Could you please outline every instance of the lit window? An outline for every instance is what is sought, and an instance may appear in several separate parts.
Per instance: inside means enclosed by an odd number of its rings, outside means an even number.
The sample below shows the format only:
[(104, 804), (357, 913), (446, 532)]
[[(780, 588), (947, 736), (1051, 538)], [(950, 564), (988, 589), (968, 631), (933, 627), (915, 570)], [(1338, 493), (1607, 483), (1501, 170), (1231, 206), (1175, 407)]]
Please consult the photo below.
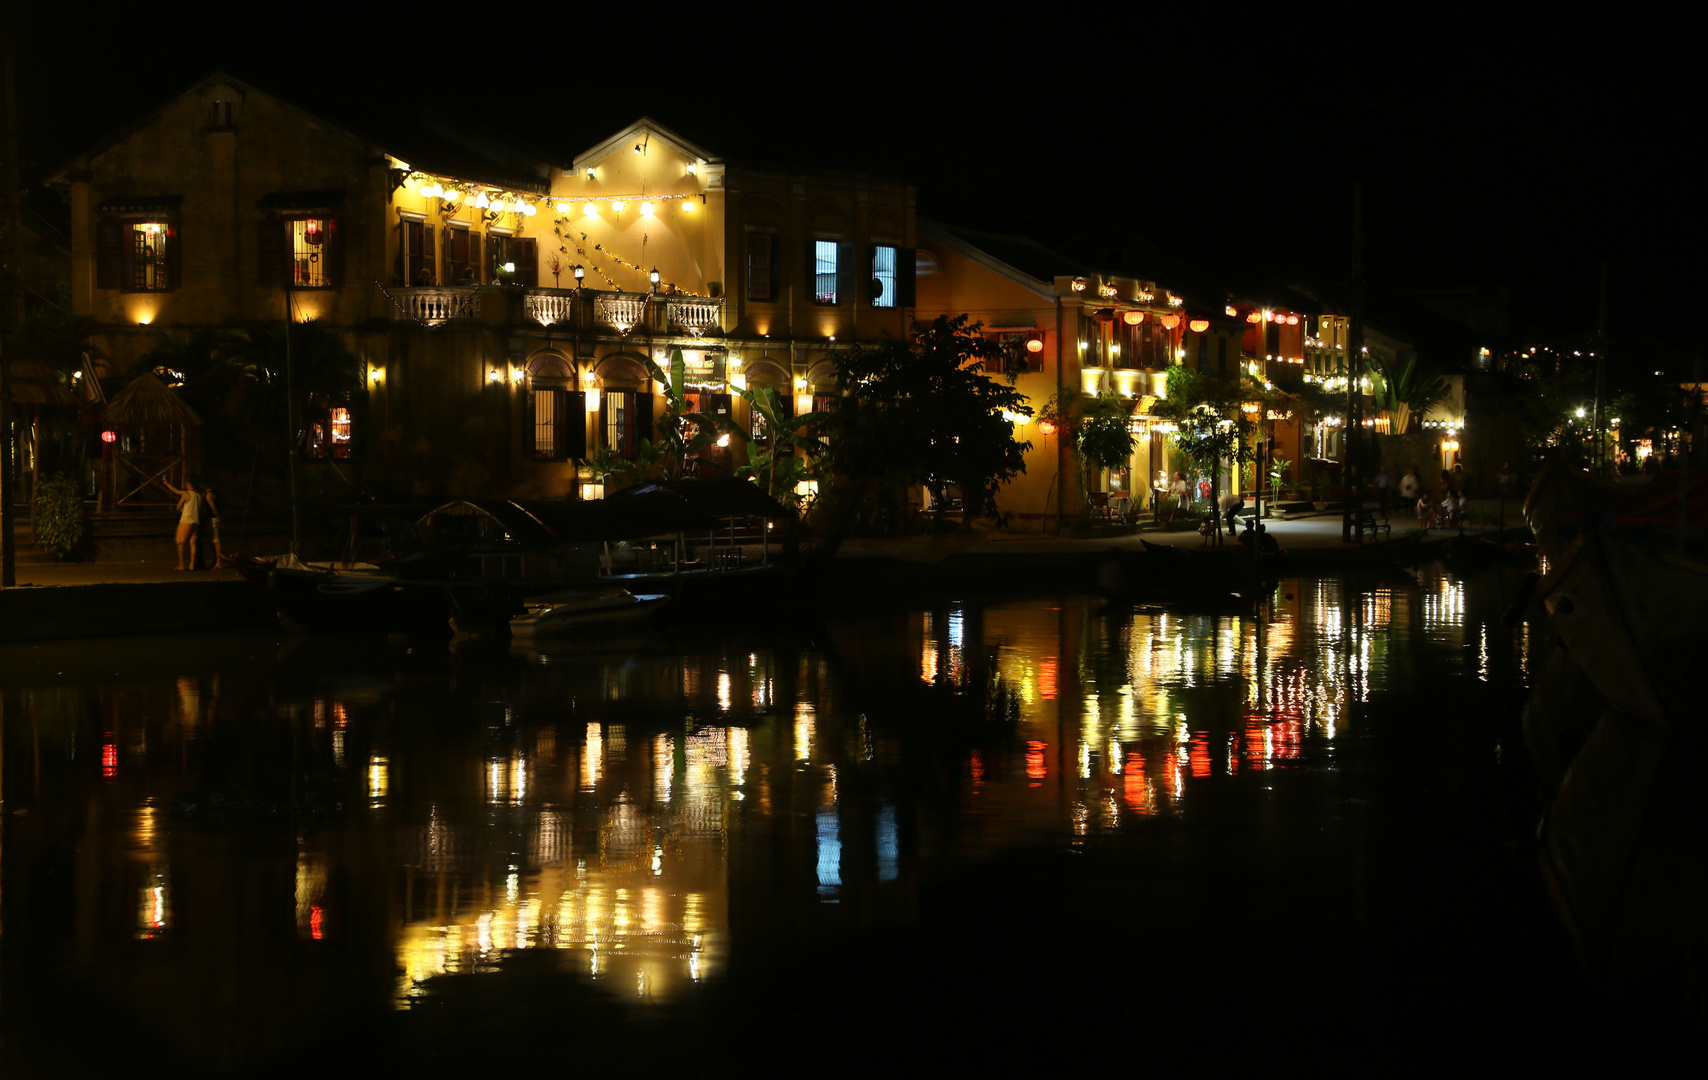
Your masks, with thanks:
[(832, 305), (838, 304), (838, 245), (835, 241), (815, 240), (813, 244), (814, 282), (814, 303)]
[(874, 248), (873, 261), (873, 283), (872, 306), (880, 308), (892, 308), (896, 306), (897, 288), (897, 247), (880, 245)]
[(166, 291), (174, 287), (171, 270), (170, 249), (174, 239), (169, 225), (164, 222), (137, 222), (129, 227), (131, 247), (129, 288), (133, 291)]
[(354, 427), (351, 409), (346, 405), (328, 406), (312, 403), (304, 439), (304, 457), (315, 460), (335, 459), (344, 460), (352, 457)]
[(293, 285), (298, 287), (319, 288), (332, 284), (328, 255), (328, 246), (331, 230), (329, 220), (320, 218), (306, 218), (289, 221)]

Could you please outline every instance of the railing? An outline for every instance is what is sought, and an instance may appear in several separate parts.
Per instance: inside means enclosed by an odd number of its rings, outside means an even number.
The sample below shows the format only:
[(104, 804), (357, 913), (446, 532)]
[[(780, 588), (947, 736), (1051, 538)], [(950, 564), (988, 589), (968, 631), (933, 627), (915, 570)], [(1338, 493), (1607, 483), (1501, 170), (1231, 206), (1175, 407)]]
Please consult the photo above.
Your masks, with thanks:
[(458, 287), (398, 287), (382, 289), (396, 306), (398, 319), (412, 319), (427, 327), (436, 327), (452, 319), (463, 317), (479, 317), (481, 299), (478, 287), (462, 286)]
[(575, 322), (577, 295), (576, 290), (543, 289), (532, 289), (524, 297), (526, 316), (544, 326)]
[(721, 320), (722, 300), (697, 297), (671, 297), (667, 303), (667, 315), (669, 323), (696, 337), (700, 336), (710, 330), (721, 331)]
[(620, 334), (626, 334), (634, 327), (644, 321), (647, 307), (648, 293), (599, 293), (595, 299), (595, 318), (598, 323), (613, 328)]

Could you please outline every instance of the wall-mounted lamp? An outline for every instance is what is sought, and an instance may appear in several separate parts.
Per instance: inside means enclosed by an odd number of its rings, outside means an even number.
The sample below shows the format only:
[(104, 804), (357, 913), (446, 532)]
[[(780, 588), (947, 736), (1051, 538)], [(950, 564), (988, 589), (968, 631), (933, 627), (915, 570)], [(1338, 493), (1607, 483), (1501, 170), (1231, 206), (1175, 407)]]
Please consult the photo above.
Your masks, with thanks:
[(585, 270), (583, 266), (579, 264), (575, 264), (572, 269), (574, 279), (579, 287), (585, 277)]
[(649, 271), (649, 280), (653, 289), (656, 290), (660, 282), (660, 273), (656, 266)]
[(502, 382), (502, 375), (496, 367), (489, 370), (487, 381), (491, 384), (496, 384)]

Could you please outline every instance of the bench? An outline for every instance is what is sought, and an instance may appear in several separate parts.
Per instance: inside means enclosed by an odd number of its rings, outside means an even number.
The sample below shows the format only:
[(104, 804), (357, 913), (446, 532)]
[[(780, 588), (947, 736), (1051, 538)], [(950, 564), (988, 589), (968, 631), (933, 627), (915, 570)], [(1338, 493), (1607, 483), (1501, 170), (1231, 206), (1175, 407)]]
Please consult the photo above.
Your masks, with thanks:
[(1384, 539), (1391, 539), (1391, 526), (1387, 520), (1378, 521), (1368, 510), (1359, 510), (1356, 526), (1360, 536), (1367, 531), (1373, 539), (1375, 535), (1379, 530), (1385, 534)]

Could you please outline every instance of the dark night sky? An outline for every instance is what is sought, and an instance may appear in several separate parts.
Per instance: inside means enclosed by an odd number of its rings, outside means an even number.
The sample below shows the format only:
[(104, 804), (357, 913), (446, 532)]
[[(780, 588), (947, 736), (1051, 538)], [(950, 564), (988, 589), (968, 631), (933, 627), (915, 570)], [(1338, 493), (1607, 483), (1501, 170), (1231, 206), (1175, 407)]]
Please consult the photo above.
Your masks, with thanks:
[[(1510, 39), (1408, 26), (1352, 42), (1298, 23), (1127, 31), (1121, 25), (1036, 27), (1025, 20), (978, 33), (943, 22), (901, 32), (757, 32), (701, 10), (499, 15), (408, 16), (396, 8), (331, 32), (293, 24), (276, 32), (234, 32), (226, 7), (172, 19), (171, 48), (138, 51), (137, 39), (161, 32), (159, 16), (123, 16), (70, 51), (25, 46), (18, 54), (24, 157), (49, 165), (220, 65), (275, 85), (336, 83), (343, 91), (429, 104), (523, 136), (566, 159), (644, 113), (720, 154), (861, 169), (918, 181), (922, 214), (964, 224), (1031, 234), (1049, 244), (1076, 230), (1120, 225), (1146, 234), (1190, 262), (1264, 280), (1342, 282), (1349, 273), (1352, 164), (1364, 164), (1366, 273), (1373, 291), (1414, 286), (1506, 286), (1516, 334), (1568, 336), (1594, 330), (1600, 264), (1610, 273), (1609, 333), (1616, 341), (1656, 336), (1687, 355), (1700, 355), (1700, 225), (1685, 200), (1702, 142), (1698, 90), (1690, 86), (1681, 28), (1584, 26)], [(1315, 43), (1332, 41), (1339, 50), (1332, 69)], [(221, 37), (185, 28), (218, 25)]]

